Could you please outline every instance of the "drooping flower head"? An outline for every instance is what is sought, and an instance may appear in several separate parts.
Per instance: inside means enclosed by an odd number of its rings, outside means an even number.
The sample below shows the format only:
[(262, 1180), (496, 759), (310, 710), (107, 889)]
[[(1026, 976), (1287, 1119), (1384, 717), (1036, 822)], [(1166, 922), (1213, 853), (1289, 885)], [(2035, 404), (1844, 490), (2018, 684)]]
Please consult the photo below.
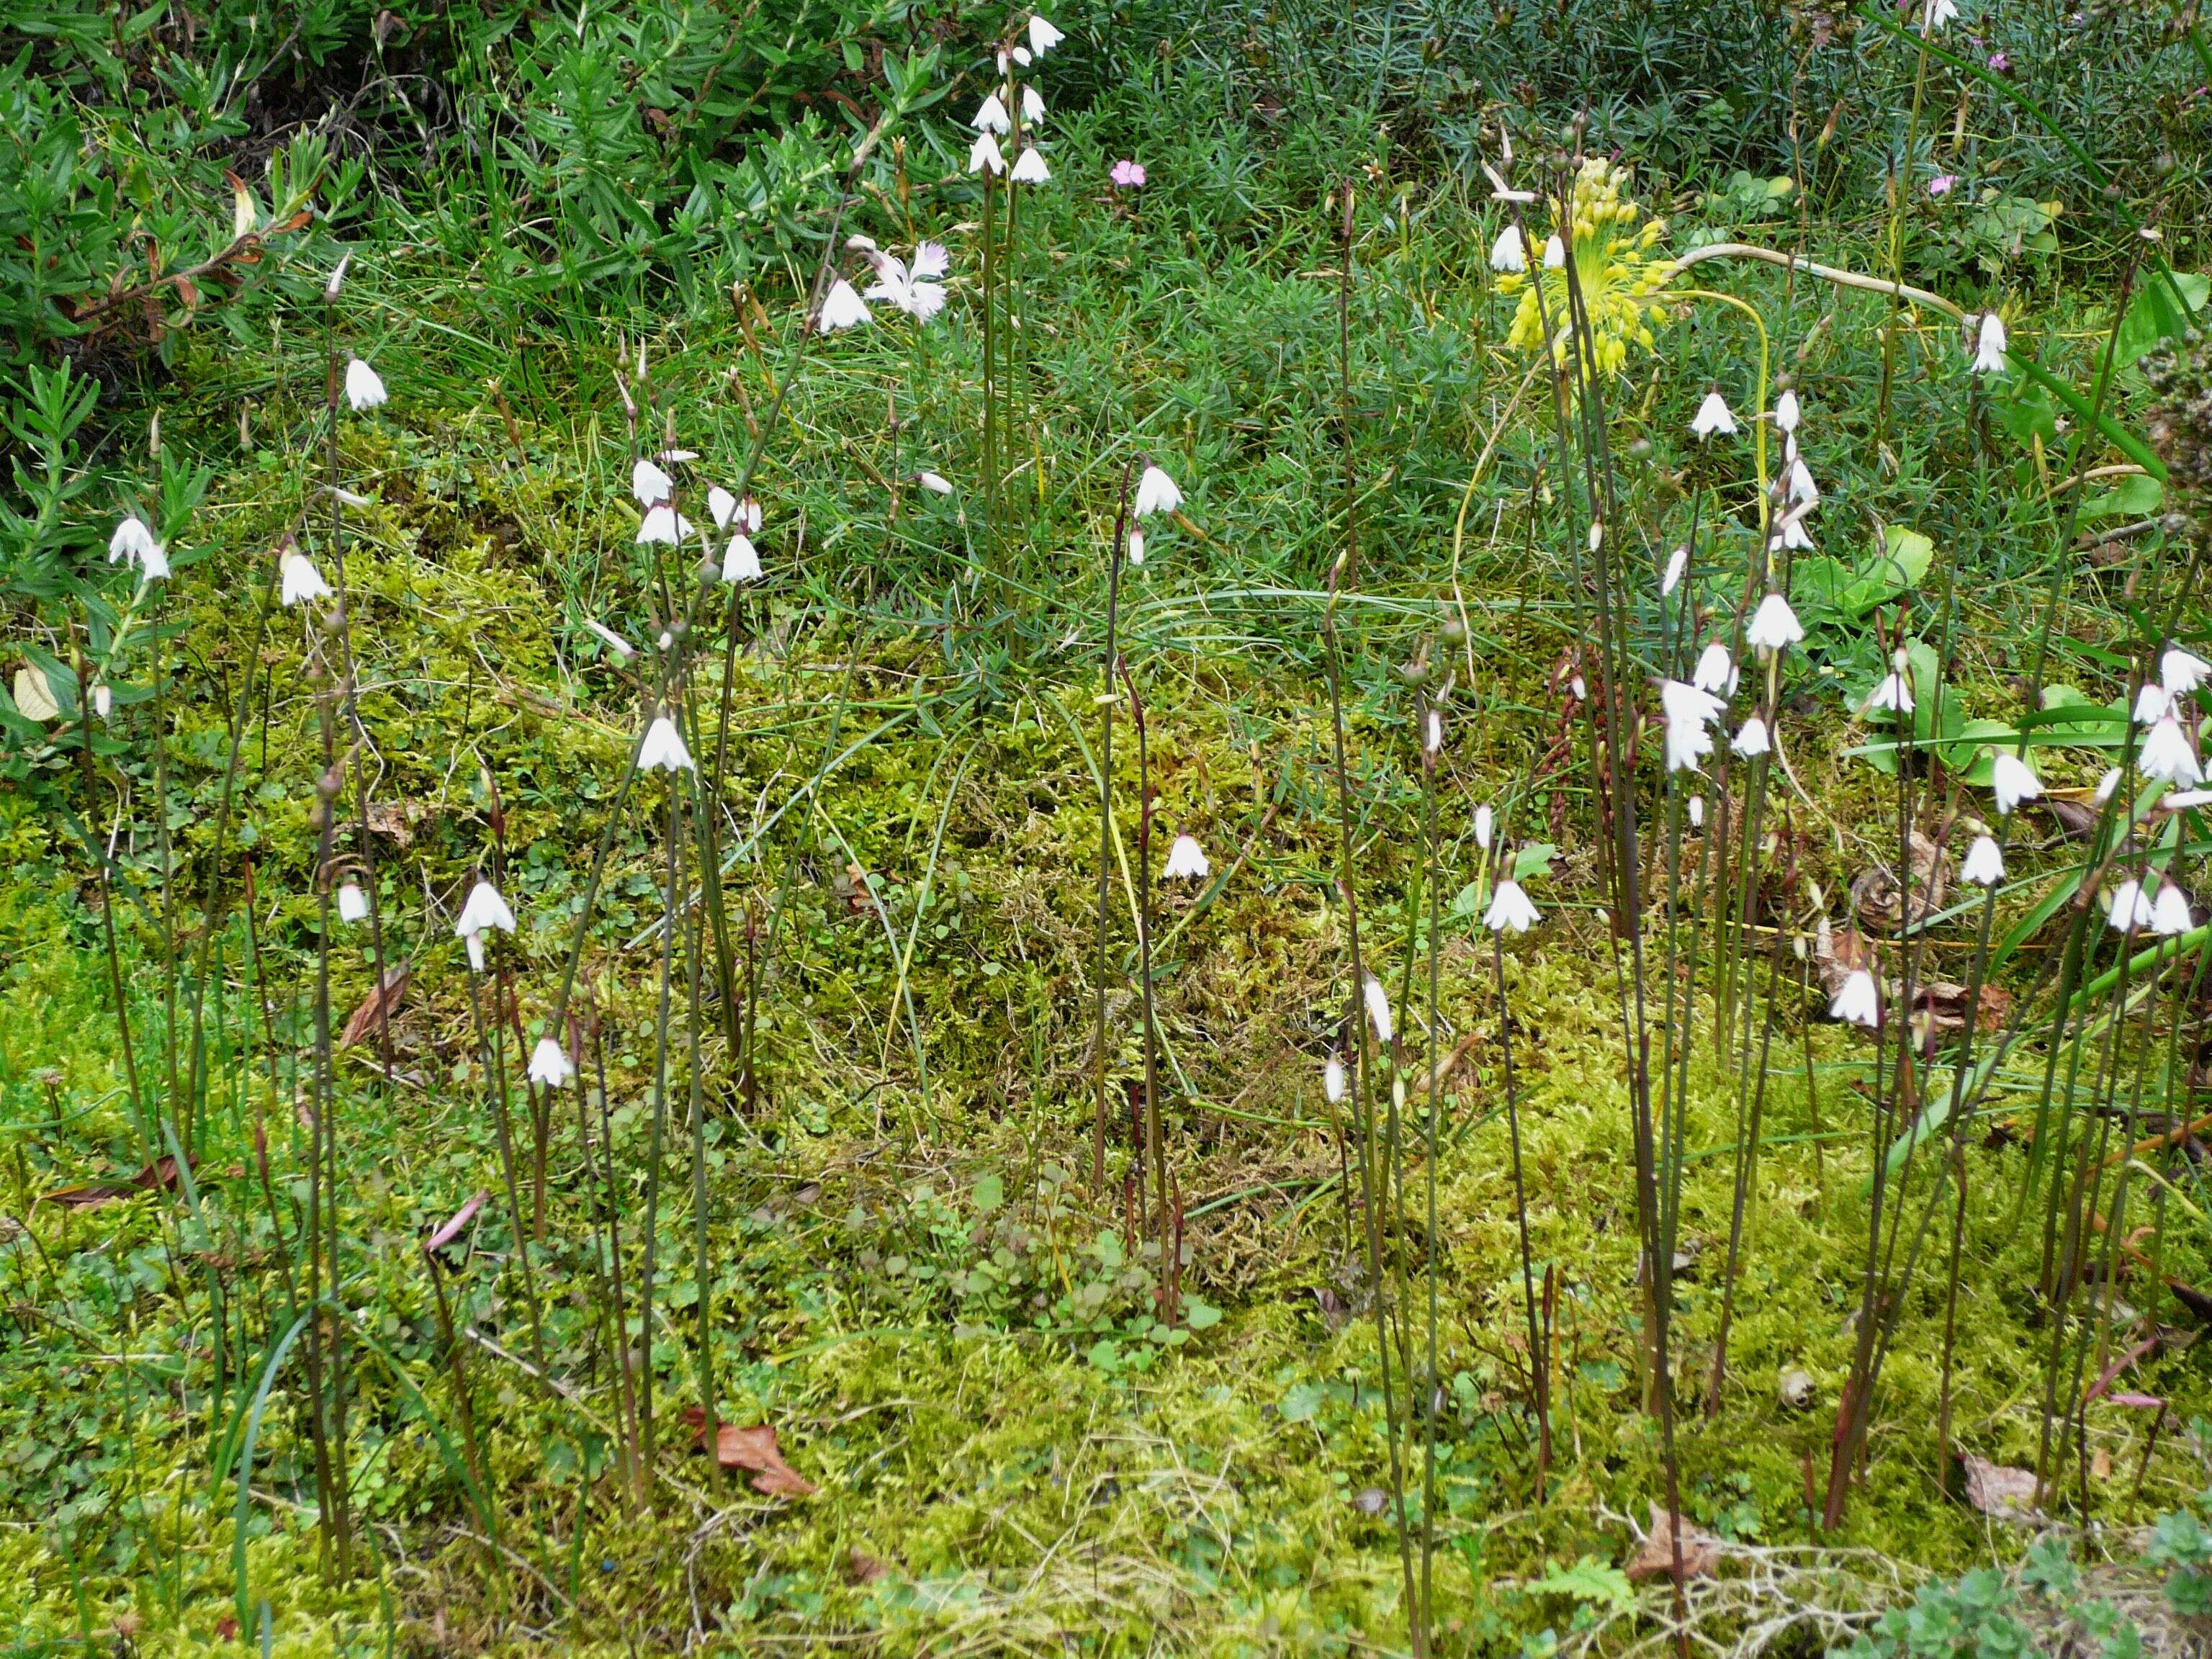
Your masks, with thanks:
[(1509, 878), (1498, 884), (1485, 916), (1485, 926), (1494, 933), (1526, 933), (1540, 920), (1540, 914), (1519, 883)]
[(489, 883), (480, 878), (474, 884), (455, 924), (455, 936), (466, 939), (492, 929), (513, 933), (517, 927), (514, 914), (498, 891)]
[(1713, 738), (1708, 728), (1719, 720), (1726, 708), (1722, 699), (1690, 684), (1667, 679), (1661, 685), (1668, 770), (1698, 770), (1698, 762), (1713, 752)]
[(2108, 921), (2113, 930), (2127, 933), (2154, 925), (2156, 918), (2154, 902), (2136, 879), (2129, 878), (2119, 882), (2111, 891), (2108, 900)]
[(1499, 293), (1521, 295), (1508, 338), (1514, 348), (1532, 352), (1546, 347), (1545, 324), (1551, 325), (1550, 349), (1556, 361), (1564, 364), (1572, 331), (1565, 265), (1571, 250), (1596, 367), (1604, 374), (1617, 374), (1626, 367), (1630, 343), (1649, 351), (1656, 346), (1651, 328), (1664, 314), (1655, 297), (1674, 274), (1674, 262), (1655, 251), (1666, 228), (1662, 219), (1643, 220), (1642, 210), (1625, 194), (1627, 173), (1601, 155), (1583, 161), (1571, 195), (1568, 226), (1554, 230), (1551, 240), (1560, 244), (1556, 265), (1547, 252), (1544, 271), (1532, 281), (1529, 272), (1508, 270), (1497, 280)]
[(1724, 697), (1731, 692), (1736, 678), (1736, 671), (1725, 642), (1717, 639), (1709, 642), (1701, 653), (1693, 670), (1691, 682), (1698, 690)]
[(1759, 715), (1754, 714), (1745, 720), (1730, 744), (1731, 751), (1741, 757), (1750, 758), (1766, 754), (1771, 750), (1770, 735), (1766, 724)]
[(1395, 1031), (1392, 1012), (1387, 993), (1378, 979), (1370, 973), (1364, 980), (1363, 998), (1378, 1042), (1388, 1046)]
[(665, 714), (656, 716), (650, 725), (639, 750), (637, 764), (640, 770), (662, 769), (672, 774), (680, 770), (696, 770), (694, 761), (672, 720)]
[(1965, 882), (1993, 887), (2003, 880), (2006, 873), (2001, 850), (1996, 842), (1988, 835), (1981, 835), (1972, 842), (1961, 865), (1960, 876)]
[(2212, 672), (2212, 664), (2177, 646), (2168, 647), (2161, 655), (2160, 674), (2163, 688), (2176, 699), (2195, 693)]
[(869, 308), (848, 281), (841, 276), (836, 280), (824, 301), (816, 325), (817, 333), (826, 334), (865, 324), (870, 318)]
[(1492, 270), (1502, 273), (1525, 273), (1527, 267), (1526, 253), (1518, 224), (1508, 223), (1500, 231), (1492, 245), (1489, 255), (1489, 263)]
[(1062, 32), (1040, 14), (1032, 14), (1028, 20), (1027, 31), (1030, 50), (1040, 58), (1065, 38)]
[(1880, 994), (1871, 973), (1863, 968), (1850, 971), (1832, 1000), (1830, 1009), (1832, 1018), (1873, 1030), (1881, 1024)]
[(279, 565), (281, 603), (289, 607), (330, 595), (332, 591), (313, 563), (295, 547), (289, 547), (281, 556)]
[(1033, 143), (1024, 147), (1014, 162), (1009, 175), (1013, 181), (1030, 185), (1042, 185), (1049, 181), (1051, 174), (1041, 152)]
[(648, 508), (642, 516), (635, 539), (637, 544), (653, 544), (678, 545), (696, 532), (696, 526), (665, 501)]
[(2202, 769), (2188, 736), (2174, 716), (2169, 714), (2160, 719), (2145, 735), (2138, 759), (2139, 769), (2146, 777), (2160, 779), (2179, 787), (2193, 787), (2203, 781)]
[(1786, 598), (1778, 592), (1769, 592), (1762, 600), (1747, 627), (1746, 635), (1747, 643), (1759, 650), (1778, 652), (1803, 641), (1804, 631)]
[(557, 1041), (550, 1035), (540, 1039), (533, 1049), (528, 1069), (528, 1076), (532, 1081), (549, 1088), (559, 1088), (575, 1074), (575, 1068)]
[(1323, 1081), (1325, 1097), (1331, 1105), (1341, 1103), (1347, 1091), (1347, 1081), (1346, 1069), (1340, 1056), (1333, 1052), (1324, 1066)]
[(763, 571), (757, 548), (750, 538), (740, 531), (733, 532), (726, 549), (720, 571), (721, 580), (732, 585), (757, 581), (762, 579)]
[(1003, 174), (1006, 170), (1001, 150), (994, 136), (988, 131), (980, 134), (971, 144), (968, 170), (970, 174), (984, 173), (993, 175)]
[(369, 364), (356, 356), (349, 360), (344, 379), (345, 394), (351, 408), (356, 412), (362, 412), (382, 404), (386, 401), (387, 396), (384, 383)]
[(166, 580), (171, 573), (165, 550), (144, 521), (135, 514), (124, 519), (111, 535), (108, 545), (109, 563), (120, 560), (139, 568), (145, 580)]
[(1181, 507), (1183, 498), (1181, 491), (1172, 478), (1157, 465), (1147, 465), (1141, 475), (1137, 487), (1133, 509), (1134, 516), (1141, 519), (1159, 513), (1174, 513)]
[(1210, 873), (1210, 866), (1203, 849), (1194, 837), (1185, 834), (1176, 836), (1170, 848), (1163, 872), (1164, 879), (1202, 879)]
[(1735, 416), (1717, 388), (1707, 392), (1692, 422), (1691, 428), (1693, 435), (1704, 440), (1716, 433), (1735, 434), (1738, 429)]
[(347, 924), (356, 924), (367, 919), (369, 913), (368, 900), (362, 888), (355, 882), (349, 880), (342, 885), (337, 895), (337, 908), (340, 920)]
[(2007, 368), (2008, 334), (2002, 318), (1995, 310), (1981, 315), (1977, 330), (1972, 372), (1980, 374), (2005, 373)]
[(631, 486), (634, 495), (640, 506), (647, 508), (672, 500), (674, 486), (672, 478), (660, 465), (649, 458), (641, 458), (633, 466)]
[(980, 132), (1004, 136), (1012, 131), (1010, 113), (995, 92), (988, 95), (969, 122), (970, 126)]
[(2154, 899), (2152, 924), (2154, 931), (2163, 936), (2174, 937), (2190, 932), (2195, 925), (2186, 893), (2169, 877), (2161, 885)]
[(1996, 809), (2000, 815), (2009, 815), (2020, 804), (2040, 796), (2043, 787), (2033, 772), (2018, 755), (2002, 750), (1994, 755), (1992, 781)]

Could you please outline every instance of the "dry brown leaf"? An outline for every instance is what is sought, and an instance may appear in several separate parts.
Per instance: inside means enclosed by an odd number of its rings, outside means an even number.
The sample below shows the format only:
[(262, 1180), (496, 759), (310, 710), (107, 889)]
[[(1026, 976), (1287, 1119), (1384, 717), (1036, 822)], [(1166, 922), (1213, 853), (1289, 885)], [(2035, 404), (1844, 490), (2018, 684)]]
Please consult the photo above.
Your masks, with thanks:
[(346, 1024), (340, 1038), (341, 1046), (354, 1046), (370, 1036), (384, 1020), (395, 1020), (407, 992), (411, 976), (411, 964), (404, 961), (387, 969), (381, 987), (364, 999)]
[(1863, 969), (1872, 973), (1878, 969), (1878, 958), (1872, 944), (1853, 927), (1833, 930), (1824, 917), (1814, 939), (1814, 959), (1827, 994), (1832, 997), (1839, 990), (1850, 973)]
[(2037, 1480), (2032, 1470), (1998, 1465), (1971, 1454), (1962, 1459), (1966, 1476), (1966, 1488), (1968, 1500), (1978, 1510), (1994, 1518), (2026, 1519), (2033, 1516)]
[(369, 829), (376, 834), (388, 837), (404, 848), (414, 840), (413, 824), (422, 816), (419, 804), (410, 802), (372, 803), (368, 806), (367, 819)]
[[(1916, 830), (1909, 836), (1911, 868), (1911, 913), (1915, 923), (1924, 921), (1942, 905), (1948, 886), (1948, 868), (1939, 844)], [(1851, 891), (1857, 914), (1887, 929), (1899, 927), (1905, 913), (1905, 894), (1895, 870), (1887, 864), (1877, 864), (1861, 872), (1851, 883)]]
[(887, 1565), (857, 1547), (849, 1549), (847, 1565), (848, 1576), (853, 1583), (862, 1585), (872, 1584), (884, 1577), (890, 1571)]
[[(750, 1471), (752, 1489), (765, 1495), (811, 1496), (818, 1489), (790, 1468), (781, 1454), (775, 1429), (766, 1423), (744, 1428), (726, 1423), (718, 1425), (717, 1460), (723, 1468)], [(694, 1428), (702, 1444), (704, 1439), (703, 1413), (693, 1407), (684, 1415)]]
[(70, 1209), (90, 1209), (128, 1196), (134, 1191), (172, 1188), (178, 1183), (179, 1171), (175, 1157), (166, 1155), (124, 1180), (61, 1189), (45, 1194), (40, 1201)]
[[(1650, 1524), (1646, 1540), (1626, 1569), (1627, 1577), (1635, 1582), (1656, 1577), (1672, 1577), (1675, 1571), (1675, 1528), (1680, 1518), (1666, 1512), (1655, 1502), (1650, 1504)], [(1713, 1576), (1719, 1565), (1723, 1540), (1691, 1522), (1680, 1522), (1680, 1569), (1684, 1578)]]

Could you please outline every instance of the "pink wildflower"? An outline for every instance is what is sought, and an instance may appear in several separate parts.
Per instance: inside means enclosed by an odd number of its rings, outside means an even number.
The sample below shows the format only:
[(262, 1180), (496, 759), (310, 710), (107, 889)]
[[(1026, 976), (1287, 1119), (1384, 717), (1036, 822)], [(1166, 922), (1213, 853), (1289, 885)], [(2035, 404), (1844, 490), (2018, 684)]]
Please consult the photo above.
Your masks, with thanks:
[(1929, 195), (1932, 198), (1939, 198), (1948, 195), (1959, 183), (1958, 175), (1946, 173), (1938, 175), (1930, 180), (1927, 187)]
[(1109, 171), (1109, 181), (1117, 188), (1133, 189), (1141, 188), (1146, 184), (1146, 171), (1142, 164), (1128, 158), (1115, 161)]

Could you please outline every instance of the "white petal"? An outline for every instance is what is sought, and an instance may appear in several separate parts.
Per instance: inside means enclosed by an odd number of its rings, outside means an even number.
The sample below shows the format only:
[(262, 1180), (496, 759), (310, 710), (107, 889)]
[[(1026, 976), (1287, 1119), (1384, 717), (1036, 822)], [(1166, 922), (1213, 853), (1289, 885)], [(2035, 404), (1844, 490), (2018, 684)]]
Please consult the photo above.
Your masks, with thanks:
[(721, 580), (731, 585), (757, 581), (762, 579), (763, 572), (756, 546), (750, 538), (742, 532), (732, 532), (720, 570)]
[(1158, 466), (1148, 465), (1140, 477), (1133, 505), (1133, 514), (1141, 519), (1160, 512), (1172, 513), (1179, 508), (1183, 500), (1182, 493), (1171, 477)]
[(1013, 181), (1033, 185), (1040, 185), (1048, 182), (1051, 175), (1041, 152), (1033, 144), (1024, 148), (1013, 165), (1010, 175)]
[(1686, 571), (1689, 556), (1689, 548), (1686, 545), (1677, 547), (1670, 556), (1662, 576), (1662, 597), (1671, 594), (1679, 585)]
[(866, 305), (848, 281), (840, 276), (834, 283), (824, 301), (817, 325), (817, 332), (824, 334), (866, 323), (870, 314)]
[(280, 561), (280, 600), (285, 606), (293, 606), (312, 599), (327, 596), (331, 591), (313, 563), (296, 550), (287, 550)]
[(1006, 107), (994, 91), (988, 94), (969, 122), (971, 127), (982, 133), (1002, 135), (1011, 132), (1012, 124)]
[(1323, 1080), (1326, 1098), (1332, 1104), (1341, 1103), (1347, 1091), (1347, 1080), (1345, 1068), (1340, 1058), (1333, 1053), (1325, 1065)]
[(1365, 977), (1363, 988), (1364, 1003), (1378, 1042), (1387, 1045), (1391, 1040), (1395, 1030), (1389, 1002), (1383, 987), (1376, 976), (1370, 975)]
[(1041, 57), (1064, 39), (1064, 33), (1040, 14), (1032, 14), (1028, 20), (1027, 31), (1030, 51)]
[(2166, 690), (2177, 698), (2192, 694), (2212, 672), (2212, 664), (2179, 647), (2170, 647), (2162, 655), (2160, 661), (2160, 679)]
[(2005, 878), (2005, 871), (2001, 849), (1993, 837), (1984, 835), (1978, 837), (1970, 848), (1961, 866), (1961, 878), (1969, 883), (1993, 886)]
[(639, 753), (638, 766), (641, 770), (662, 769), (671, 772), (696, 769), (694, 762), (672, 720), (665, 714), (657, 716), (649, 726)]
[(971, 174), (981, 173), (1000, 174), (1006, 170), (1000, 149), (993, 136), (987, 132), (979, 135), (970, 146), (969, 171)]
[(631, 483), (634, 496), (641, 507), (649, 507), (672, 500), (673, 482), (670, 475), (652, 459), (641, 458), (634, 464)]
[(357, 923), (368, 918), (369, 908), (366, 896), (362, 889), (355, 883), (348, 882), (341, 887), (337, 895), (337, 909), (340, 920), (349, 924)]
[(951, 495), (954, 492), (954, 487), (949, 480), (934, 471), (925, 471), (915, 474), (915, 481), (922, 489), (941, 495)]
[(916, 249), (911, 275), (917, 280), (935, 280), (943, 278), (949, 271), (949, 254), (944, 244), (932, 240), (921, 243)]
[(539, 1040), (533, 1050), (528, 1069), (528, 1076), (532, 1081), (553, 1089), (560, 1087), (574, 1075), (575, 1068), (558, 1042), (550, 1036)]
[(1490, 266), (1498, 272), (1524, 272), (1527, 268), (1526, 254), (1518, 225), (1509, 223), (1501, 230), (1492, 244), (1489, 257)]
[(1692, 423), (1693, 435), (1703, 439), (1715, 433), (1733, 434), (1738, 430), (1735, 416), (1720, 393), (1716, 389), (1706, 394)]
[(1992, 784), (1996, 810), (2002, 815), (2010, 814), (2020, 803), (2037, 798), (2042, 793), (2039, 781), (2022, 759), (2010, 751), (2000, 751), (1994, 756)]
[(383, 404), (387, 400), (385, 386), (374, 370), (365, 362), (357, 357), (349, 359), (345, 376), (345, 392), (350, 405), (357, 413)]

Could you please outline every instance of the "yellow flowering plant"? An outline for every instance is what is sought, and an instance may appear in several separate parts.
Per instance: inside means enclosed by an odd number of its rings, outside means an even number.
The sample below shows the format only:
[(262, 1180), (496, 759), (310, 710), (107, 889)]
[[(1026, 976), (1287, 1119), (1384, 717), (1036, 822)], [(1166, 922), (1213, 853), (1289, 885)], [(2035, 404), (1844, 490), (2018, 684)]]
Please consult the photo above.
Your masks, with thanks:
[[(1601, 373), (1617, 374), (1625, 367), (1630, 341), (1647, 350), (1656, 348), (1650, 325), (1661, 319), (1663, 308), (1651, 300), (1675, 273), (1674, 261), (1653, 251), (1667, 228), (1662, 218), (1644, 219), (1641, 208), (1624, 192), (1629, 172), (1594, 155), (1581, 164), (1571, 197), (1571, 234), (1567, 253), (1573, 260), (1593, 341), (1593, 356)], [(1526, 271), (1500, 276), (1497, 287), (1500, 294), (1521, 295), (1508, 343), (1532, 352), (1543, 343), (1547, 318), (1552, 325), (1554, 362), (1564, 362), (1571, 334), (1566, 273), (1539, 255), (1540, 293)]]

